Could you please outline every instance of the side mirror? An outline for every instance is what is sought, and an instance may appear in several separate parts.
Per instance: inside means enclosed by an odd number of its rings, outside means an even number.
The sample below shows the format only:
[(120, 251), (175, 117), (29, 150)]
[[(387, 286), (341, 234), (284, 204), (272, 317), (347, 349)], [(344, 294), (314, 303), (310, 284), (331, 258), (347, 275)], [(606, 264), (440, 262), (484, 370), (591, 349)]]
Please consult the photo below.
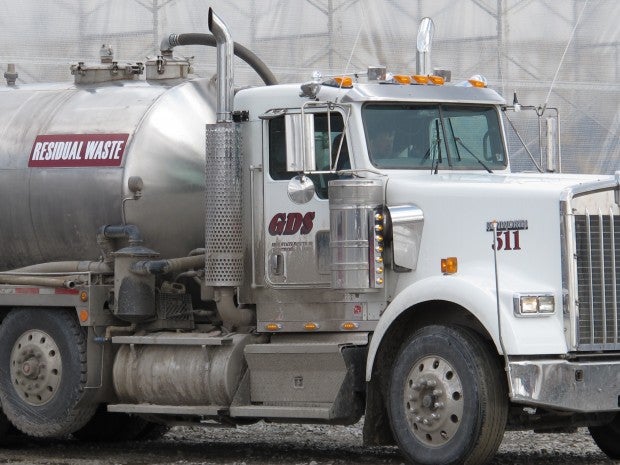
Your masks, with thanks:
[(286, 170), (289, 172), (303, 172), (316, 169), (314, 130), (314, 115), (309, 112), (304, 114), (289, 114), (285, 115), (286, 151)]
[(302, 174), (293, 177), (289, 182), (287, 188), (287, 193), (290, 200), (297, 204), (304, 204), (310, 201), (314, 197), (315, 191), (315, 187), (313, 181), (308, 177)]

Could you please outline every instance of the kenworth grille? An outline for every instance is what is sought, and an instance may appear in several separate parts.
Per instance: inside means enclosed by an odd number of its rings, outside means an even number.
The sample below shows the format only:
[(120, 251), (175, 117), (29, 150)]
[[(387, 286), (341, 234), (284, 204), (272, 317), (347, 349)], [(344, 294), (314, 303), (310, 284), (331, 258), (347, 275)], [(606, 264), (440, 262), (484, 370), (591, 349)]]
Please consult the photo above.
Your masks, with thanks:
[(618, 309), (620, 305), (620, 227), (620, 217), (610, 209), (607, 213), (592, 214), (588, 213), (575, 215), (575, 237), (578, 303), (577, 350), (620, 350), (620, 321)]

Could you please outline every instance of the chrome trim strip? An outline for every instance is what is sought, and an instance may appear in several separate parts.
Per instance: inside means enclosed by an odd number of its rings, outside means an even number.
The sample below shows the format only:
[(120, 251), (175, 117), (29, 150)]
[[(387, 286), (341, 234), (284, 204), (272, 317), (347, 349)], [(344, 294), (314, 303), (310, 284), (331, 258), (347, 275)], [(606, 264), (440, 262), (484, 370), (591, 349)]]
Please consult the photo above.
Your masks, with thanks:
[(599, 232), (598, 236), (600, 252), (600, 263), (599, 267), (600, 277), (600, 293), (601, 303), (602, 319), (603, 341), (605, 344), (607, 341), (607, 312), (606, 307), (607, 303), (605, 287), (606, 280), (605, 265), (604, 233), (604, 225), (602, 212), (599, 211), (598, 219), (599, 225)]
[(616, 259), (615, 230), (613, 210), (610, 206), (610, 221), (611, 243), (612, 279), (613, 312), (614, 330), (614, 344), (618, 344), (618, 307), (617, 284)]
[(560, 195), (560, 200), (569, 202), (574, 197), (585, 194), (589, 194), (607, 190), (619, 189), (618, 188), (620, 180), (616, 179), (603, 179), (581, 184), (565, 189)]
[[(594, 313), (593, 290), (592, 263), (591, 233), (590, 220), (590, 215), (586, 208), (585, 216), (586, 218), (587, 244), (588, 275), (589, 297), (590, 321), (593, 322), (594, 320)], [(592, 330), (590, 334), (590, 344), (594, 344), (594, 331)]]

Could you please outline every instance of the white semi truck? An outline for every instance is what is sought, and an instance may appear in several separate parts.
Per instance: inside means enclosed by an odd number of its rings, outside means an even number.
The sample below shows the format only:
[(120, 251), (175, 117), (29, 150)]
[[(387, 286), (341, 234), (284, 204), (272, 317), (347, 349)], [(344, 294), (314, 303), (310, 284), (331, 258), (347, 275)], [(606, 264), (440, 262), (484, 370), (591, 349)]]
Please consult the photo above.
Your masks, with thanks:
[[(15, 85), (16, 69), (6, 71), (8, 85), (0, 90), (0, 265), (0, 369), (1, 433), (12, 426), (30, 436), (133, 439), (175, 422), (233, 425), (255, 421), (352, 424), (364, 417), (365, 444), (397, 444), (408, 461), (421, 464), (484, 463), (493, 457), (507, 427), (545, 431), (587, 426), (605, 454), (620, 458), (620, 205), (620, 175), (511, 174), (501, 114), (510, 106), (479, 77), (457, 86), (430, 70), (423, 25), (419, 66), (414, 75), (391, 74), (381, 67), (370, 68), (366, 76), (316, 76), (304, 84), (279, 84), (258, 57), (234, 42), (224, 22), (209, 10), (210, 34), (179, 34), (164, 39), (160, 56), (145, 63), (119, 63), (104, 46), (100, 63), (72, 65), (73, 84)], [(190, 62), (172, 55), (176, 45), (217, 45), (218, 81), (188, 77)], [(268, 85), (235, 90), (232, 65), (234, 53), (248, 62)]]

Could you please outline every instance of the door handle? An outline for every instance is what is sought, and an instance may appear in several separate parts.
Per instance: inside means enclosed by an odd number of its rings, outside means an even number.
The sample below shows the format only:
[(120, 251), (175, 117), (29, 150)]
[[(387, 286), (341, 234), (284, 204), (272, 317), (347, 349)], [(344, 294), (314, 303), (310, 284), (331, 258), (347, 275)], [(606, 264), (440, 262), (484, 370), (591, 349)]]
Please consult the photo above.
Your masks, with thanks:
[(270, 271), (272, 275), (277, 276), (282, 276), (283, 272), (284, 258), (282, 253), (273, 253), (270, 258)]

